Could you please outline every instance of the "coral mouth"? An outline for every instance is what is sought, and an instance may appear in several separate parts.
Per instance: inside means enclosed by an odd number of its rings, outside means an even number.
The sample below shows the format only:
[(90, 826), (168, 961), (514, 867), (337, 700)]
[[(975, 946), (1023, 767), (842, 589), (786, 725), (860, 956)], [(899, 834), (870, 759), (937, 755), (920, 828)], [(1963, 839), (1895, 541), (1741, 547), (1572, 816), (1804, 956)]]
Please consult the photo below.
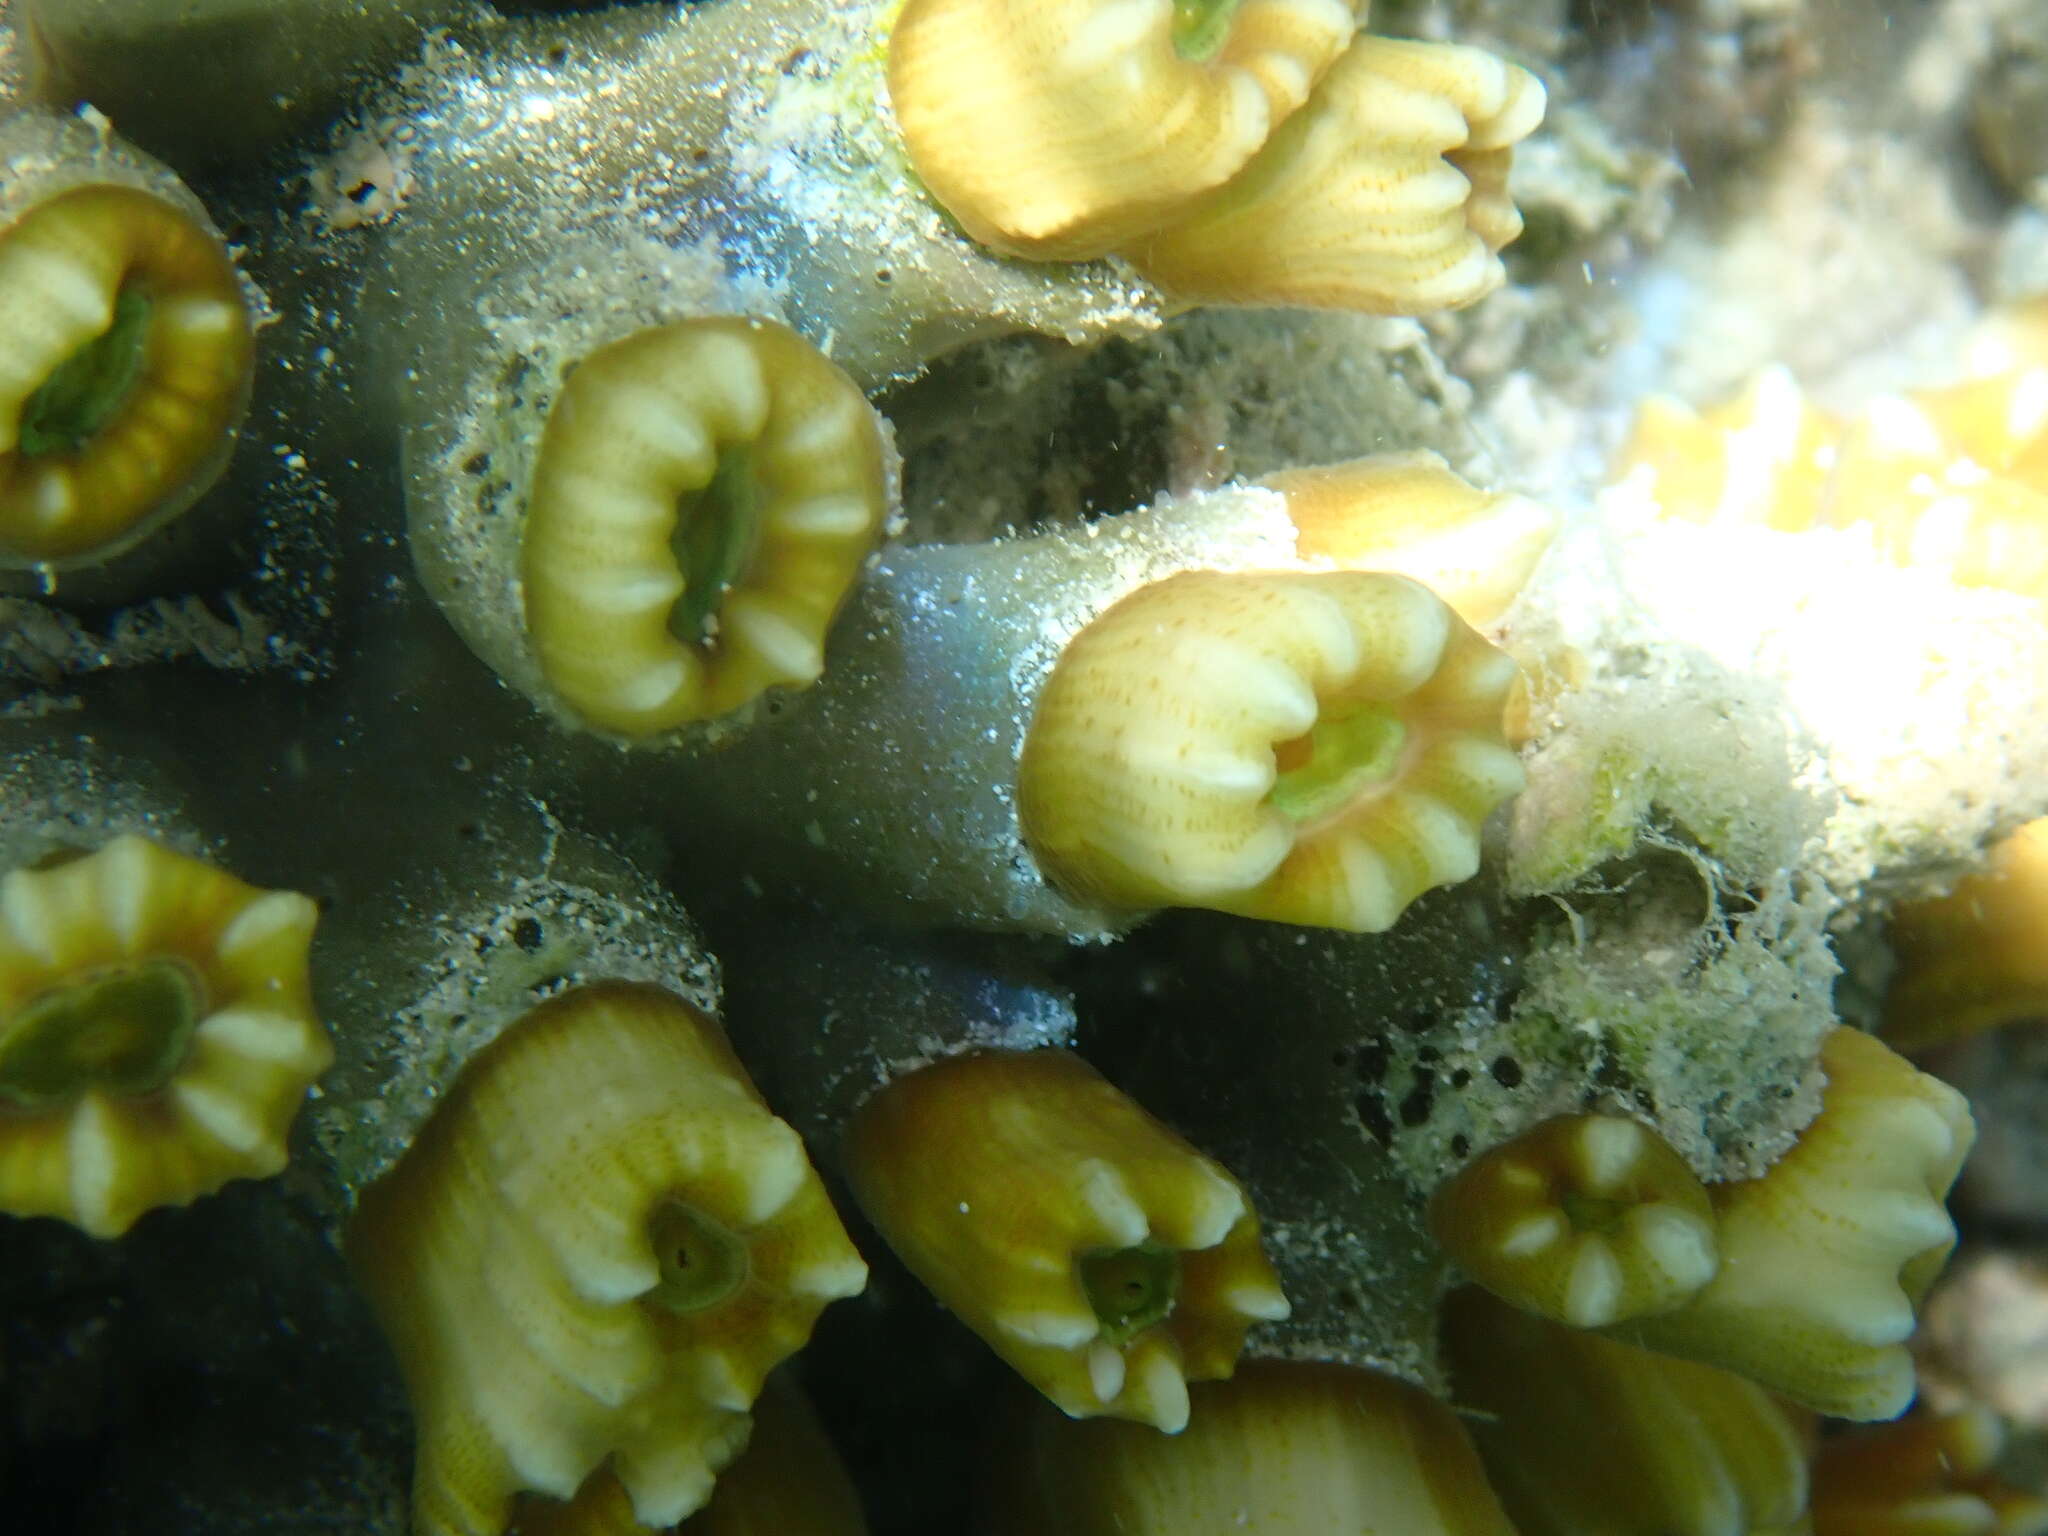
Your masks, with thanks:
[(38, 1109), (66, 1103), (93, 1089), (128, 1098), (155, 1092), (169, 1083), (188, 1054), (191, 1038), (205, 1012), (204, 990), (190, 967), (175, 959), (157, 959), (88, 976), (40, 997), (20, 1010), (0, 1041), (0, 1100)]

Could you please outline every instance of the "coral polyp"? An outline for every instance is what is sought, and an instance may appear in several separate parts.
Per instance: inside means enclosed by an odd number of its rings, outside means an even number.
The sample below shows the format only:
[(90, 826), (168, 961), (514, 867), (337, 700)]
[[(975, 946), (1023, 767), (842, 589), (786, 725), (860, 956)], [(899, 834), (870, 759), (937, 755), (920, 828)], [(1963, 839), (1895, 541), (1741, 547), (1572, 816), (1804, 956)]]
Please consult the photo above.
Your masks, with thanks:
[(1229, 1376), (1249, 1327), (1287, 1315), (1288, 1304), (1260, 1247), (1256, 1214), (1236, 1181), (1068, 1052), (1042, 1051), (968, 1054), (935, 1063), (892, 1082), (861, 1109), (848, 1131), (848, 1174), (863, 1209), (915, 1274), (1031, 1383), (1069, 1415), (1125, 1417), (1174, 1433), (1189, 1422), (1188, 1382)]
[(1038, 259), (1080, 259), (1114, 250), (1241, 170), (1350, 41), (1356, 24), (1343, 0), (1250, 0), (1191, 6), (1156, 0), (909, 0), (889, 28), (890, 99), (916, 169), (932, 192), (975, 240), (1002, 252)]
[(1187, 1433), (1169, 1440), (1127, 1423), (1063, 1421), (1041, 1409), (1005, 1437), (985, 1490), (979, 1536), (1034, 1536), (1055, 1530), (1077, 1536), (1173, 1536), (1177, 1533), (1252, 1529), (1264, 1536), (1323, 1536), (1335, 1532), (1398, 1532), (1405, 1536), (1513, 1536), (1458, 1415), (1411, 1384), (1377, 1373), (1327, 1364), (1262, 1359), (1247, 1361), (1231, 1381), (1194, 1387), (1194, 1415)]
[(0, 148), (22, 156), (57, 150), (44, 170), (17, 178), (0, 198), (0, 535), (0, 567), (103, 562), (185, 509), (221, 471), (249, 397), (253, 349), (252, 320), (238, 275), (219, 236), (188, 196), (175, 201), (138, 170), (118, 179), (98, 174), (93, 154), (73, 142), (77, 126), (24, 113), (0, 131)]
[(1469, 878), (1479, 866), (1479, 823), (1522, 785), (1521, 768), (1501, 735), (1502, 708), (1516, 668), (1424, 587), (1401, 576), (1351, 572), (1264, 575), (1190, 572), (1142, 588), (1104, 613), (1068, 644), (1038, 700), (1018, 770), (1018, 809), (1027, 842), (1054, 880), (1085, 898), (1131, 907), (1195, 906), (1273, 920), (1368, 932), (1387, 929), (1423, 890)]
[(1619, 1334), (1647, 1347), (1736, 1370), (1817, 1411), (1861, 1421), (1895, 1417), (1913, 1400), (1917, 1377), (1906, 1345), (1914, 1330), (1917, 1310), (1955, 1243), (1955, 1228), (1943, 1204), (1975, 1136), (1968, 1105), (1952, 1087), (1918, 1070), (1866, 1033), (1843, 1027), (1828, 1035), (1820, 1056), (1829, 1077), (1820, 1113), (1790, 1150), (1760, 1178), (1712, 1187), (1722, 1262), (1714, 1279), (1680, 1309), (1623, 1326)]
[(1506, 184), (1511, 150), (1541, 122), (1546, 95), (1534, 76), (1479, 49), (1355, 36), (1352, 8), (1335, 0), (1247, 0), (1207, 5), (1170, 5), (1167, 0), (1065, 0), (1051, 5), (995, 0), (911, 0), (890, 28), (890, 99), (911, 160), (928, 189), (970, 236), (998, 252), (1047, 261), (1120, 254), (1177, 304), (1281, 304), (1406, 314), (1471, 303), (1504, 281), (1497, 254), (1522, 228)]
[(312, 901), (298, 893), (259, 890), (207, 863), (129, 834), (85, 852), (0, 877), (0, 1211), (61, 1217), (97, 1237), (117, 1236), (153, 1207), (185, 1204), (237, 1178), (266, 1178), (286, 1166), (286, 1136), (311, 1085), (332, 1059), (332, 1048), (312, 1009), (307, 955), (316, 916)]
[(1579, 1328), (1598, 1327), (1679, 1307), (1711, 1280), (1719, 1264), (1714, 1215), (1706, 1189), (1662, 1138), (1633, 1120), (1607, 1115), (1560, 1116), (1490, 1150), (1445, 1183), (1430, 1203), (1430, 1229), (1465, 1271), (1495, 1294), (1536, 1314)]
[(1445, 1310), (1446, 1342), (1457, 1400), (1472, 1409), (1473, 1434), (1489, 1474), (1522, 1536), (1724, 1536), (1790, 1536), (1802, 1530), (1809, 1489), (1807, 1426), (1803, 1417), (1739, 1374), (1639, 1349), (1530, 1315), (1469, 1288), (1450, 1297)]
[(860, 1291), (866, 1275), (793, 1131), (766, 1109), (714, 1022), (657, 987), (604, 983), (571, 991), (537, 1008), (477, 1054), (395, 1169), (363, 1192), (348, 1234), (348, 1254), (391, 1340), (410, 1388), (419, 1437), (413, 1499), (415, 1536), (498, 1536), (522, 1490), (569, 1500), (607, 1457), (642, 1523), (671, 1524), (705, 1504), (715, 1476), (747, 1443), (750, 1408), (769, 1370), (804, 1342), (828, 1302)]
[(1441, 597), (1467, 624), (1484, 631), (1496, 623), (1526, 584), (1556, 535), (1560, 520), (1556, 511), (1519, 494), (1481, 491), (1450, 470), (1438, 454), (1388, 453), (1331, 465), (1296, 467), (1265, 476), (1261, 483), (1283, 494), (1301, 558), (1342, 569), (1386, 571), (1413, 577)]
[(521, 556), (527, 635), (541, 675), (577, 721), (636, 738), (731, 712), (772, 687), (807, 686), (823, 671), (825, 636), (888, 512), (883, 447), (878, 420), (848, 377), (789, 329), (769, 322), (714, 317), (643, 330), (598, 349), (576, 365), (550, 415), (533, 472)]
[(1521, 233), (1522, 221), (1505, 188), (1511, 148), (1538, 126), (1546, 104), (1542, 85), (1529, 73), (1476, 48), (1360, 37), (1338, 60), (1301, 110), (1285, 122), (1236, 177), (1126, 249), (1133, 266), (1168, 293), (1187, 303), (1282, 304), (1394, 314), (1417, 314), (1469, 304), (1499, 287), (1506, 277), (1497, 252)]
[(1891, 913), (1888, 933), (1900, 960), (1885, 999), (1884, 1037), (1898, 1049), (1909, 1052), (2005, 1023), (2048, 1017), (2048, 820), (2033, 820), (1991, 848), (1986, 867), (1966, 877), (1946, 896), (1901, 905)]
[[(2048, 41), (2022, 0), (1640, 0), (0, 0), (0, 876), (0, 1188), (0, 1278), (0, 1472), (10, 1529), (408, 1536), (972, 1532), (975, 1472), (1014, 1397), (985, 1534), (1787, 1536), (1903, 1518), (2001, 1515), (1977, 1421), (1863, 1441), (1822, 1419), (2026, 1396), (2034, 1281), (1930, 1291), (1953, 1243), (2014, 1252), (2042, 1235), (2040, 1040), (2026, 1028), (1945, 1038), (2042, 1008), (2033, 911), (2006, 838), (2048, 812), (2048, 234), (2026, 107), (2048, 99)], [(127, 944), (185, 884), (246, 905), (216, 939)], [(225, 1007), (205, 955), (263, 951), (268, 1001)], [(1954, 151), (1995, 97), (2004, 191)], [(1807, 1497), (1823, 1446), (1894, 1466)], [(174, 295), (143, 249), (208, 266), (208, 298)], [(211, 404), (153, 363), (222, 370)], [(1927, 1335), (1968, 1310), (1970, 1348), (1930, 1353)]]

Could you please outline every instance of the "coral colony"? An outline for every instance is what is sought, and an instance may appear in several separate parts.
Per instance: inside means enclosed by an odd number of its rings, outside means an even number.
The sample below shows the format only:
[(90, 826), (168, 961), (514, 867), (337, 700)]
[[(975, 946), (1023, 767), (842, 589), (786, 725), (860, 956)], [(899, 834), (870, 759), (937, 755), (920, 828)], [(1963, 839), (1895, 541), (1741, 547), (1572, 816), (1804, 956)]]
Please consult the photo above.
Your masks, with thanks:
[[(1470, 477), (1391, 427), (1367, 455), (1329, 423), (1308, 337), (1263, 314), (1213, 346), (1290, 396), (1299, 445), (1246, 473), (1204, 472), (1198, 440), (1121, 504), (1002, 514), (1026, 474), (960, 358), (1037, 388), (1230, 308), (1484, 317), (1522, 228), (1509, 170), (1589, 131), (1574, 102), (1545, 136), (1544, 59), (1374, 32), (1346, 0), (723, 0), (508, 17), (450, 0), (17, 0), (0, 31), (0, 1201), (15, 1254), (115, 1253), (223, 1211), (258, 1264), (288, 1212), (317, 1232), (305, 1273), (386, 1340), (331, 1371), (375, 1376), (413, 1446), (355, 1455), (348, 1527), (385, 1536), (778, 1531), (908, 1530), (928, 1477), (953, 1528), (995, 1533), (1838, 1533), (2048, 1530), (2048, 1507), (1998, 1479), (2004, 1428), (1983, 1406), (1914, 1410), (1916, 1318), (1958, 1237), (1945, 1203), (1977, 1133), (1964, 1096), (1900, 1055), (2047, 1009), (2048, 529), (2048, 307), (1987, 308), (1940, 379), (1836, 410), (1772, 367), (1726, 405), (1643, 397), (1605, 489), (1519, 494), (1514, 452)], [(937, 1473), (879, 1452), (920, 1411), (958, 1419)], [(186, 1530), (211, 1531), (240, 1494), (185, 1494)], [(960, 462), (991, 486), (989, 515), (961, 510)], [(1112, 422), (1074, 452), (1128, 464)]]

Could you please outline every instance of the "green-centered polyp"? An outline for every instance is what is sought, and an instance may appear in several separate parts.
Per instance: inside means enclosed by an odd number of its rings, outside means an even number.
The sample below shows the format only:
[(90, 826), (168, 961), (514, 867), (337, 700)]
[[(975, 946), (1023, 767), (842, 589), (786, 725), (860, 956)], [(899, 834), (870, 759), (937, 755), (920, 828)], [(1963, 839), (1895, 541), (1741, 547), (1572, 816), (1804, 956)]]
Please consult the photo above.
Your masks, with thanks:
[(677, 1315), (699, 1312), (722, 1303), (746, 1283), (750, 1256), (745, 1241), (724, 1225), (679, 1199), (669, 1198), (659, 1202), (649, 1220), (649, 1239), (660, 1267), (660, 1281), (648, 1295), (649, 1302)]
[(1145, 1329), (1164, 1321), (1172, 1311), (1179, 1288), (1179, 1259), (1176, 1251), (1149, 1243), (1083, 1255), (1078, 1266), (1080, 1279), (1105, 1340), (1120, 1347)]
[(0, 1033), (0, 1100), (36, 1108), (68, 1102), (91, 1088), (123, 1097), (151, 1093), (166, 1086), (186, 1057), (205, 1002), (191, 968), (176, 960), (162, 959), (86, 977), (32, 1001), (17, 1012)]
[(0, 232), (0, 566), (93, 564), (115, 555), (188, 506), (220, 474), (247, 402), (253, 353), (252, 321), (238, 276), (220, 239), (196, 211), (130, 185), (87, 182), (30, 205)]
[(520, 558), (525, 643), (538, 675), (520, 681), (576, 725), (641, 739), (736, 711), (772, 687), (805, 687), (824, 670), (826, 633), (886, 520), (888, 490), (880, 422), (852, 380), (801, 337), (775, 322), (707, 316), (643, 329), (592, 351), (570, 370), (544, 429), (527, 500)]

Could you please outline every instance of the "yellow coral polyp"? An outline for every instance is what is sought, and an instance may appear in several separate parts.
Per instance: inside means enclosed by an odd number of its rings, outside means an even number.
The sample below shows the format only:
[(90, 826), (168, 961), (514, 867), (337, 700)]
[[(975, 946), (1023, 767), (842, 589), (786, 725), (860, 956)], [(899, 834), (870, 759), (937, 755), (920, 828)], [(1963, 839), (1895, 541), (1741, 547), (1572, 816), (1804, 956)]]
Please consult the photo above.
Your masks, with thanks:
[(891, 27), (888, 75), (892, 105), (912, 163), (934, 196), (975, 240), (997, 251), (1042, 260), (1099, 257), (1153, 227), (1172, 210), (1237, 173), (1345, 48), (1357, 23), (1343, 0), (923, 0), (908, 0)]
[[(755, 1425), (745, 1451), (721, 1474), (709, 1503), (677, 1528), (676, 1536), (867, 1536), (868, 1529), (852, 1479), (804, 1394), (779, 1372), (770, 1379), (754, 1407)], [(598, 1470), (570, 1502), (523, 1497), (508, 1536), (647, 1536), (648, 1528), (636, 1517), (631, 1500), (609, 1467)]]
[(1632, 1120), (1607, 1114), (1557, 1117), (1483, 1154), (1438, 1190), (1428, 1208), (1431, 1232), (1466, 1273), (1501, 1298), (1538, 1315), (1578, 1328), (1598, 1327), (1677, 1308), (1711, 1280), (1719, 1264), (1713, 1210), (1705, 1188), (1661, 1136)]
[(848, 1130), (847, 1173), (864, 1211), (913, 1273), (1029, 1382), (1070, 1415), (1124, 1417), (1175, 1433), (1189, 1421), (1188, 1382), (1229, 1376), (1250, 1325), (1289, 1313), (1276, 1276), (1260, 1248), (1256, 1215), (1237, 1182), (1070, 1053), (1042, 1050), (965, 1055), (929, 1065), (892, 1083), (864, 1105)]
[(1616, 478), (1637, 477), (1662, 515), (1698, 522), (1731, 521), (1791, 532), (1808, 530), (1820, 520), (1839, 451), (1842, 426), (1814, 408), (1787, 369), (1773, 366), (1760, 372), (1737, 398), (1702, 412), (1667, 397), (1652, 397), (1639, 409), (1629, 442), (1617, 466)]
[(1899, 962), (1885, 1000), (1883, 1034), (1892, 1045), (1909, 1052), (1984, 1029), (2031, 1018), (2048, 1018), (2048, 818), (2028, 823), (1993, 847), (1984, 871), (1964, 878), (1947, 897), (1901, 905), (1891, 916), (1888, 933)]
[(644, 329), (592, 352), (574, 368), (548, 418), (534, 470), (521, 551), (526, 631), (542, 675), (577, 721), (600, 730), (640, 738), (729, 713), (774, 687), (805, 687), (823, 673), (826, 634), (886, 521), (887, 489), (881, 426), (853, 381), (794, 331), (770, 322), (718, 317)]
[(1839, 1027), (1823, 1043), (1820, 1060), (1828, 1079), (1819, 1113), (1789, 1150), (1760, 1178), (1712, 1186), (1722, 1263), (1714, 1279), (1680, 1309), (1625, 1325), (1620, 1335), (1643, 1346), (1735, 1370), (1818, 1412), (1859, 1421), (1896, 1417), (1912, 1401), (1917, 1380), (1907, 1344), (1915, 1328), (1917, 1307), (1955, 1244), (1955, 1230), (1943, 1203), (1974, 1139), (1974, 1125), (1962, 1096), (1857, 1029)]
[(715, 1023), (655, 987), (612, 983), (584, 987), (540, 1005), (473, 1058), (397, 1167), (364, 1191), (346, 1240), (349, 1257), (394, 1347), (414, 1408), (417, 1442), (413, 1498), (415, 1536), (499, 1536), (521, 1492), (568, 1500), (607, 1459), (642, 1524), (667, 1525), (698, 1509), (748, 1437), (749, 1410), (769, 1370), (805, 1342), (821, 1309), (865, 1285), (865, 1268), (842, 1229), (797, 1135), (765, 1107)]
[(1634, 480), (1661, 515), (1697, 522), (1730, 521), (1797, 533), (1816, 527), (1867, 530), (1879, 552), (1896, 564), (1938, 571), (1958, 585), (1996, 587), (2048, 602), (2048, 363), (2037, 361), (1940, 389), (1877, 399), (1845, 423), (1814, 409), (1788, 371), (1767, 368), (1734, 400), (1701, 413), (1664, 398), (1644, 403), (1616, 476)]
[(88, 854), (9, 873), (0, 882), (0, 1211), (61, 1217), (96, 1237), (117, 1237), (150, 1208), (187, 1204), (237, 1178), (267, 1177), (286, 1166), (288, 1131), (313, 1081), (331, 1062), (332, 1048), (313, 1011), (306, 958), (317, 913), (311, 900), (297, 893), (259, 890), (200, 860), (127, 834)]
[(1546, 94), (1534, 76), (1479, 49), (1360, 36), (1330, 70), (1308, 101), (1231, 181), (1122, 251), (1143, 274), (1177, 300), (1189, 303), (1279, 304), (1411, 315), (1473, 303), (1505, 281), (1498, 251), (1520, 233), (1521, 219), (1504, 191), (1509, 153), (1542, 119)]
[(1260, 482), (1283, 494), (1301, 557), (1343, 569), (1387, 571), (1407, 576), (1429, 587), (1469, 625), (1484, 630), (1496, 622), (1522, 589), (1555, 536), (1559, 522), (1554, 510), (1518, 495), (1480, 491), (1451, 471), (1439, 455), (1423, 451), (1378, 455), (1331, 465), (1285, 469)]
[(1524, 782), (1520, 764), (1502, 737), (1503, 704), (1516, 667), (1425, 588), (1401, 575), (1353, 572), (1250, 574), (1188, 572), (1142, 587), (1111, 607), (1071, 639), (1042, 690), (1020, 759), (1017, 808), (1028, 845), (1048, 876), (1081, 898), (1129, 908), (1191, 905), (1269, 920), (1369, 932), (1387, 929), (1425, 889), (1466, 879), (1478, 869), (1480, 823)]
[(235, 269), (219, 237), (194, 214), (154, 194), (124, 185), (87, 183), (31, 204), (0, 232), (0, 565), (93, 563), (117, 553), (187, 507), (218, 476), (249, 398), (253, 353), (252, 321)]
[(1993, 1470), (2007, 1443), (2006, 1428), (1995, 1412), (1972, 1403), (1952, 1412), (1936, 1413), (1922, 1406), (1894, 1423), (1833, 1435), (1823, 1440), (1814, 1465), (1813, 1519), (1815, 1536), (2044, 1536), (2048, 1531), (2048, 1498), (2001, 1481)]
[(1806, 1425), (1758, 1385), (1732, 1372), (1661, 1355), (1548, 1321), (1466, 1287), (1447, 1300), (1444, 1333), (1456, 1401), (1472, 1410), (1472, 1432), (1495, 1488), (1522, 1536), (1787, 1536), (1803, 1530), (1809, 1483)]
[(1170, 1440), (1128, 1423), (1064, 1421), (1042, 1410), (1003, 1439), (976, 1536), (1207, 1536), (1241, 1530), (1271, 1536), (1514, 1536), (1456, 1413), (1421, 1390), (1395, 1378), (1337, 1364), (1249, 1359), (1232, 1380), (1195, 1386), (1193, 1418), (1186, 1433)]

